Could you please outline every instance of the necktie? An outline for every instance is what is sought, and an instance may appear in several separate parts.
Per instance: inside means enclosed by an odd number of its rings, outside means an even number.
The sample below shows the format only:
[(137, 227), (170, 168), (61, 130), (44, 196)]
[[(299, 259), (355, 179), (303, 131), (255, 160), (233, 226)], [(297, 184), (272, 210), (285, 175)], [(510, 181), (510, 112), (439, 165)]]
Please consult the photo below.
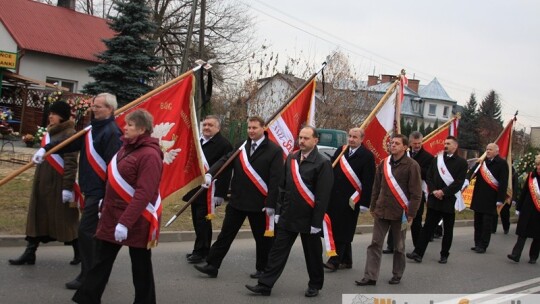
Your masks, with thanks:
[(413, 157), (414, 159), (414, 157), (416, 154), (415, 150), (414, 152), (413, 150), (410, 154), (412, 159)]
[(204, 140), (202, 137), (200, 140), (201, 147), (203, 144)]
[(353, 155), (354, 153), (354, 151), (353, 150), (349, 150), (349, 157)]
[(301, 163), (305, 160), (305, 156), (302, 154), (301, 153), (300, 163)]
[(253, 142), (251, 146), (251, 151), (250, 156), (252, 156), (255, 151), (257, 147), (257, 143), (255, 142)]

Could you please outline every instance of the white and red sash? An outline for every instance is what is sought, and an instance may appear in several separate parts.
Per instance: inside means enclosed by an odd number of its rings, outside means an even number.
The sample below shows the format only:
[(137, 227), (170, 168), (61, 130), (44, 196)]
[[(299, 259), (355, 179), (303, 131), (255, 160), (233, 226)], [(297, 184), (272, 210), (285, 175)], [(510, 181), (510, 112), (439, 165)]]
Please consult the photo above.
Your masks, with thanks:
[[(304, 200), (310, 207), (315, 208), (315, 196), (303, 181), (300, 174), (298, 164), (296, 158), (292, 158), (290, 163), (292, 176), (296, 188)], [(330, 217), (325, 213), (323, 220), (323, 232), (325, 243), (326, 253), (329, 257), (337, 255), (335, 245)]]
[(491, 188), (497, 191), (499, 186), (499, 182), (498, 181), (493, 175), (487, 167), (485, 160), (480, 167), (480, 173), (482, 177)]
[(85, 137), (85, 147), (86, 157), (90, 165), (94, 171), (99, 177), (103, 181), (105, 181), (106, 175), (106, 170), (107, 166), (104, 160), (97, 152), (94, 147), (93, 143), (92, 130), (91, 124), (84, 129), (87, 130)]
[[(58, 154), (51, 154), (44, 159), (61, 175), (65, 174), (64, 173), (64, 161), (62, 157)], [(80, 209), (84, 209), (84, 199), (80, 188), (77, 181), (75, 181), (73, 187), (74, 201)], [(41, 148), (50, 143), (50, 137), (48, 133), (44, 133), (41, 144)]]
[(536, 207), (537, 211), (540, 212), (540, 189), (538, 185), (537, 177), (533, 177), (533, 173), (531, 172), (528, 179), (528, 184), (531, 197), (535, 207)]
[[(353, 187), (354, 187), (355, 191), (349, 199), (349, 205), (354, 211), (355, 205), (359, 202), (362, 192), (362, 184), (360, 180), (348, 162), (345, 157), (341, 157), (339, 163), (341, 169)], [(345, 150), (345, 145), (344, 148)]]
[[(210, 185), (207, 190), (206, 200), (207, 208), (207, 215), (204, 217), (208, 220), (212, 220), (215, 216), (215, 206), (213, 202), (213, 199), (215, 195), (215, 187), (217, 179), (214, 179)], [(204, 153), (201, 153), (203, 164), (205, 170), (205, 174), (208, 171), (210, 167), (204, 155)]]
[(391, 156), (388, 156), (384, 161), (383, 171), (385, 179), (393, 195), (403, 209), (406, 214), (408, 211), (409, 201), (404, 192), (399, 185), (392, 173), (391, 166), (390, 167)]
[[(454, 178), (453, 177), (449, 171), (444, 161), (444, 157), (443, 153), (441, 153), (437, 155), (437, 167), (439, 174), (444, 182), (448, 186), (454, 182)], [(456, 198), (455, 206), (454, 206), (457, 211), (461, 211), (465, 209), (465, 205), (463, 197), (461, 191), (458, 191), (458, 192), (454, 194)]]
[[(246, 140), (239, 149), (241, 150), (239, 158), (243, 170), (247, 176), (265, 198), (265, 201), (268, 194), (268, 187), (264, 181), (252, 166), (249, 161), (247, 152), (245, 147), (247, 143)], [(264, 236), (270, 237), (274, 237), (274, 215), (270, 216), (266, 215), (266, 224)]]
[[(136, 190), (124, 180), (117, 168), (117, 154), (115, 154), (109, 164), (107, 174), (108, 172), (108, 181), (117, 194), (128, 204), (130, 204)], [(159, 235), (159, 218), (161, 217), (162, 209), (161, 198), (159, 194), (154, 204), (149, 202), (142, 214), (142, 215), (150, 224), (147, 247), (149, 249), (157, 246)]]

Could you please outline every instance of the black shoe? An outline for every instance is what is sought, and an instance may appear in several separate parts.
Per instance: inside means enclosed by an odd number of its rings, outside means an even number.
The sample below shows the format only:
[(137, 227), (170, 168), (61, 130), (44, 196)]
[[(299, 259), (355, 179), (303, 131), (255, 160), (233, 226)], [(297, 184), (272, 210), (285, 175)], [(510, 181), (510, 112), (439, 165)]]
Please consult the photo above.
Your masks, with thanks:
[(351, 269), (352, 267), (352, 262), (351, 264), (347, 263), (341, 263), (340, 265), (339, 263), (338, 269)]
[(196, 264), (200, 263), (204, 261), (205, 257), (196, 254), (192, 254), (191, 256), (187, 258), (187, 261), (192, 264)]
[(270, 296), (271, 292), (272, 289), (263, 285), (259, 284), (255, 285), (245, 285), (246, 288), (252, 292), (258, 294), (265, 296)]
[(422, 261), (422, 257), (416, 253), (414, 252), (410, 252), (412, 253), (407, 253), (406, 256), (408, 259), (411, 259), (419, 263), (423, 262)]
[(401, 278), (399, 277), (392, 277), (392, 279), (387, 282), (392, 285), (396, 285), (400, 283)]
[(72, 260), (68, 263), (71, 265), (77, 265), (81, 263), (81, 259), (78, 257), (74, 257), (73, 260)]
[(308, 288), (305, 292), (305, 297), (313, 297), (318, 296), (319, 292), (319, 290), (315, 288), (309, 287)]
[(448, 260), (448, 257), (441, 257), (439, 261), (437, 262), (441, 264), (446, 264)]
[(515, 262), (519, 262), (520, 260), (520, 258), (519, 257), (512, 254), (508, 254), (507, 257), (509, 259)]
[(372, 280), (364, 278), (359, 281), (355, 281), (356, 285), (361, 286), (376, 285), (376, 281), (374, 280)]
[(472, 251), (476, 251), (477, 247), (475, 246), (470, 248)]
[(531, 264), (536, 264), (537, 260), (538, 259), (530, 259), (528, 263)]
[(485, 248), (477, 247), (476, 248), (475, 252), (481, 254), (485, 253), (486, 251), (486, 249)]
[(250, 275), (251, 278), (256, 279), (260, 278), (264, 273), (264, 271), (261, 271), (257, 270), (257, 271), (251, 274)]
[(330, 270), (332, 272), (338, 271), (337, 270), (339, 266), (337, 266), (331, 263), (331, 262), (327, 262), (323, 264), (323, 267)]
[(76, 279), (73, 280), (65, 284), (66, 288), (71, 290), (75, 290), (79, 289), (82, 285), (82, 282)]
[(190, 253), (187, 253), (186, 255), (186, 259), (188, 259), (194, 254)]
[(381, 252), (384, 254), (391, 254), (395, 251), (392, 249), (386, 248), (388, 249), (385, 249)]
[(507, 230), (504, 230), (504, 233), (505, 235), (509, 233), (509, 229), (505, 229)]
[(197, 270), (208, 275), (208, 276), (212, 278), (216, 278), (218, 274), (218, 269), (215, 267), (209, 264), (204, 265), (206, 266), (194, 265), (194, 266)]

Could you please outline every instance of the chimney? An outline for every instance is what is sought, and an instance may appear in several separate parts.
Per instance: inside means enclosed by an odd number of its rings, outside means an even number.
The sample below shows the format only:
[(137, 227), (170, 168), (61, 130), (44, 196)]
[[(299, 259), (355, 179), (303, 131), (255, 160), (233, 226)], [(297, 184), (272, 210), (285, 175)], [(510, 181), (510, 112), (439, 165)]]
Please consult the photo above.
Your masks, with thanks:
[(368, 80), (367, 84), (368, 88), (370, 86), (376, 85), (378, 82), (378, 76), (372, 75), (368, 75)]
[(58, 0), (57, 2), (57, 6), (59, 7), (63, 7), (75, 11), (75, 4), (76, 0)]
[(417, 93), (418, 93), (419, 85), (420, 80), (414, 79), (408, 79), (408, 85), (406, 86), (410, 87), (408, 88)]
[(386, 74), (382, 75), (381, 76), (381, 83), (385, 83), (395, 81), (397, 79), (395, 75), (391, 75)]

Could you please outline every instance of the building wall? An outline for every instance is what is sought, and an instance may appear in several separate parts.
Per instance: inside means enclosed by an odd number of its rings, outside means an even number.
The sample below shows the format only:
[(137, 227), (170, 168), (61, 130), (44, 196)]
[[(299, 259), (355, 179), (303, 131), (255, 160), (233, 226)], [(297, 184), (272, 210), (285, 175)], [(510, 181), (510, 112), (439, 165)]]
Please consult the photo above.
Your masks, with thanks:
[[(452, 116), (452, 103), (443, 101), (437, 100), (424, 99), (423, 112), (422, 114), (425, 122), (426, 126), (434, 124), (438, 118), (439, 125), (449, 120)], [(430, 105), (434, 105), (436, 107), (434, 115), (430, 115)], [(444, 115), (444, 108), (447, 107), (447, 116)]]
[(248, 107), (247, 111), (249, 116), (257, 115), (261, 116), (266, 120), (277, 111), (282, 104), (287, 100), (294, 91), (286, 81), (276, 76), (275, 78), (271, 79), (269, 83), (262, 87), (251, 100), (248, 101)]
[(540, 148), (540, 127), (532, 127), (531, 129), (530, 138), (531, 142), (531, 146), (535, 148)]
[(43, 53), (27, 51), (20, 59), (19, 74), (28, 77), (45, 82), (48, 77), (64, 80), (73, 81), (77, 83), (75, 92), (80, 93), (86, 83), (93, 81), (93, 79), (88, 74), (88, 68), (95, 66), (96, 63)]
[(0, 50), (8, 52), (17, 52), (17, 45), (7, 30), (3, 25), (4, 24), (0, 23)]

